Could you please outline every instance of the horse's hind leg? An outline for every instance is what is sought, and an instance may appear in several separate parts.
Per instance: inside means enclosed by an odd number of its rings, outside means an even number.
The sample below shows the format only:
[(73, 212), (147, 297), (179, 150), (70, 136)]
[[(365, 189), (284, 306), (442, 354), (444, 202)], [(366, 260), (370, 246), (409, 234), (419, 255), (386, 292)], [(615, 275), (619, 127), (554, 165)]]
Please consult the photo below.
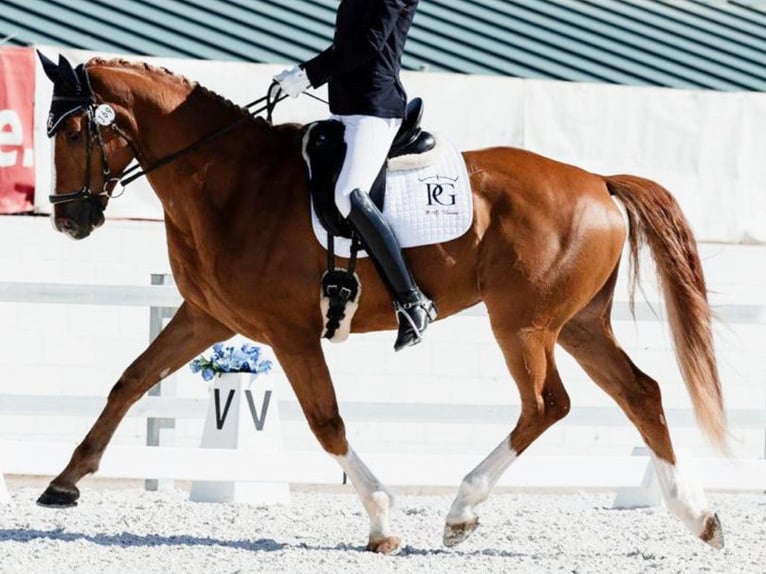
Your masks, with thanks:
[(665, 419), (659, 386), (653, 379), (639, 370), (615, 341), (609, 320), (611, 305), (610, 290), (607, 289), (585, 309), (564, 326), (558, 341), (578, 362), (593, 380), (614, 399), (634, 424), (651, 451), (654, 465), (668, 509), (685, 523), (695, 535), (716, 548), (723, 547), (722, 527), (716, 515), (709, 510), (702, 490), (699, 486), (685, 480), (679, 471)]
[(457, 495), (447, 515), (444, 533), (444, 545), (451, 547), (465, 540), (478, 525), (478, 518), (474, 512), (475, 507), (487, 498), (491, 490), (516, 457), (528, 447), (543, 431), (566, 415), (569, 410), (569, 398), (563, 386), (554, 361), (554, 344), (556, 336), (554, 332), (541, 329), (504, 330), (493, 324), (496, 338), (500, 344), (510, 371), (518, 386), (521, 399), (521, 413), (516, 426), (509, 436), (501, 442), (495, 450), (463, 479)]
[(104, 451), (117, 427), (129, 409), (142, 395), (163, 378), (181, 367), (213, 343), (230, 337), (233, 333), (209, 316), (183, 303), (167, 326), (142, 354), (128, 367), (110, 392), (106, 405), (98, 419), (79, 446), (75, 450), (67, 466), (51, 483), (37, 501), (42, 506), (62, 507), (75, 505), (80, 495), (76, 483), (84, 476), (97, 470)]

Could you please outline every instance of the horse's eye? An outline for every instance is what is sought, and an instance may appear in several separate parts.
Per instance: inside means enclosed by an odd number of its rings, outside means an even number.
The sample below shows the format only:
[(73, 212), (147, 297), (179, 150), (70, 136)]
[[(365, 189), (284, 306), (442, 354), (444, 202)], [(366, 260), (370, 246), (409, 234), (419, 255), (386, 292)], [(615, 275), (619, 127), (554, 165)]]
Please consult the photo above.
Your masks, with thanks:
[(73, 130), (66, 132), (65, 137), (67, 142), (70, 143), (75, 143), (79, 140), (81, 133), (81, 132), (76, 130)]

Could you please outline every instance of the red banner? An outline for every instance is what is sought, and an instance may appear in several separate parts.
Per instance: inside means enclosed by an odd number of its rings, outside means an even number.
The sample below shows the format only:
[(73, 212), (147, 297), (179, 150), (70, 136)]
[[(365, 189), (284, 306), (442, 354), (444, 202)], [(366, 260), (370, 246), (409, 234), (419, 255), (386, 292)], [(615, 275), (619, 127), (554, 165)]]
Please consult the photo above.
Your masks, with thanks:
[(28, 48), (6, 47), (0, 49), (0, 214), (19, 213), (33, 210), (35, 178), (34, 176), (33, 109), (35, 82), (35, 50)]

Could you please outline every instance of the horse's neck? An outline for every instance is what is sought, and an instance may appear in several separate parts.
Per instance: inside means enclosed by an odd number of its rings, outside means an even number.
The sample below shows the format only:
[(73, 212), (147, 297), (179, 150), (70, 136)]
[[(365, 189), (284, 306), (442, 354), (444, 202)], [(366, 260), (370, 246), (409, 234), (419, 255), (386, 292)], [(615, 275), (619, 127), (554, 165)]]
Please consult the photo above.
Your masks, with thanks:
[(185, 147), (218, 129), (234, 122), (244, 114), (241, 110), (226, 100), (201, 87), (165, 70), (121, 62), (101, 62), (89, 67), (89, 75), (96, 91), (108, 103), (113, 103), (124, 108), (130, 118), (130, 129), (145, 168), (163, 158)]
[[(241, 113), (232, 106), (227, 106), (223, 101), (204, 89), (197, 86), (189, 86), (170, 81), (170, 78), (160, 78), (163, 80), (152, 86), (151, 91), (135, 95), (136, 104), (132, 110), (140, 133), (139, 138), (147, 163), (155, 162), (190, 145), (235, 122), (241, 118)], [(206, 153), (215, 154), (218, 142), (214, 142), (205, 149)]]
[[(129, 129), (143, 169), (149, 170), (159, 162), (243, 118), (244, 112), (229, 102), (207, 90), (180, 77), (159, 69), (106, 63), (94, 66), (90, 72), (95, 89), (106, 101), (123, 107), (129, 117)], [(149, 177), (153, 187), (166, 209), (183, 186), (186, 196), (190, 186), (203, 184), (204, 179), (199, 173), (215, 162), (230, 161), (232, 144), (229, 137), (212, 140), (194, 153), (185, 153), (162, 169), (152, 170)]]
[[(248, 223), (253, 214), (272, 212), (281, 213), (288, 219), (301, 209), (301, 186), (285, 184), (302, 168), (299, 126), (289, 124), (272, 127), (262, 120), (250, 120), (199, 148), (149, 173), (149, 182), (162, 203), (168, 228), (168, 242), (192, 251), (205, 244), (221, 244), (225, 236), (241, 234), (241, 228), (248, 227), (248, 238), (264, 239), (260, 244), (271, 245), (268, 235), (277, 233), (276, 220), (254, 226)], [(121, 106), (125, 121), (130, 127), (143, 169), (151, 169), (158, 161), (247, 116), (238, 108), (208, 91), (161, 72), (106, 67), (93, 72), (94, 89), (107, 101)]]

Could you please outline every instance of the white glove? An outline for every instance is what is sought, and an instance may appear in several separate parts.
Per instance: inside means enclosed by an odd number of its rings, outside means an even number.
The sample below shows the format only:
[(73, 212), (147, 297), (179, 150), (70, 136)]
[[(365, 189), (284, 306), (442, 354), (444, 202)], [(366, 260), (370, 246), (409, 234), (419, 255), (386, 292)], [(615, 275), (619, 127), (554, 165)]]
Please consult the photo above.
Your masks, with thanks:
[(305, 71), (298, 66), (285, 70), (274, 76), (273, 80), (279, 84), (280, 89), (292, 98), (296, 98), (305, 90), (311, 86), (310, 80), (308, 78)]

